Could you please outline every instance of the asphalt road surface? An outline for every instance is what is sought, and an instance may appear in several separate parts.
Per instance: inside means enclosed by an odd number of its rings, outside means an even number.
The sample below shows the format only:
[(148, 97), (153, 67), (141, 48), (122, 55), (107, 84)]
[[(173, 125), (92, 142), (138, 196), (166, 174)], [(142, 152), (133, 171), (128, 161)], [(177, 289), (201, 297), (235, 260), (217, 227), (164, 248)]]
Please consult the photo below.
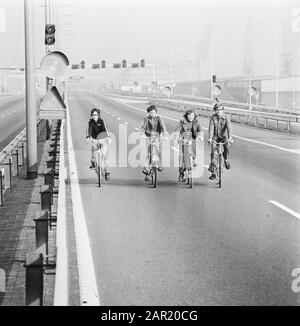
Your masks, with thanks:
[(0, 101), (0, 151), (25, 127), (25, 110), (24, 97), (20, 96), (11, 96), (13, 97), (1, 98)]
[[(95, 172), (89, 169), (90, 151), (85, 139), (90, 110), (97, 105), (102, 109), (102, 115), (109, 129), (113, 134), (118, 135), (120, 124), (126, 125), (130, 133), (139, 128), (142, 120), (146, 115), (147, 104), (142, 101), (127, 101), (121, 98), (117, 99), (86, 93), (69, 93), (69, 102), (73, 141), (83, 207), (87, 223), (98, 288), (102, 305), (299, 305), (300, 294), (292, 290), (293, 270), (300, 267), (300, 234), (299, 167), (300, 139), (296, 136), (233, 124), (234, 143), (230, 158), (232, 169), (224, 172), (223, 189), (218, 189), (215, 182), (208, 180), (209, 174), (207, 170), (201, 178), (195, 181), (194, 189), (189, 189), (183, 184), (178, 184), (178, 169), (166, 168), (159, 174), (158, 185), (155, 190), (144, 182), (140, 167), (111, 167), (111, 180), (98, 189)], [(174, 130), (182, 113), (163, 109), (159, 109), (169, 132)], [(205, 129), (205, 164), (209, 165), (209, 148), (207, 144), (207, 130)], [(200, 119), (203, 128), (208, 128), (208, 119)], [(128, 151), (134, 146), (128, 145)]]

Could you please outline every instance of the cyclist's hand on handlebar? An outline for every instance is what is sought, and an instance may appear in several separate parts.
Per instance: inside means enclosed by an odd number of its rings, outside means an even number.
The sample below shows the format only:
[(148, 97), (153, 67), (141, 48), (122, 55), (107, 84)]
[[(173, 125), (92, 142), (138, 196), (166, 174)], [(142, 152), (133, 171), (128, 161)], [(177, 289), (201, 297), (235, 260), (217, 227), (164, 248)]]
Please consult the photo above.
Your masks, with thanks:
[(208, 141), (208, 143), (212, 143), (212, 139), (210, 138), (206, 141)]
[(229, 141), (229, 143), (233, 144), (234, 142), (231, 136), (228, 141)]
[(90, 143), (90, 137), (88, 135), (86, 138), (86, 142), (89, 143)]
[(109, 136), (107, 140), (107, 143), (110, 144), (112, 143), (112, 140), (110, 136)]

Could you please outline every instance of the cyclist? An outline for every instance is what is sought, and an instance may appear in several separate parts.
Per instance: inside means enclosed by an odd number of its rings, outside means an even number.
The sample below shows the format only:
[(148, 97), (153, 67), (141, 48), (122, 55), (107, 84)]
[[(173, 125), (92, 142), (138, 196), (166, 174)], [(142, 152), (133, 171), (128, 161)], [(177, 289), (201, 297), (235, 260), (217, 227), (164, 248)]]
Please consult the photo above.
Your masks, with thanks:
[[(227, 170), (231, 168), (229, 161), (229, 146), (228, 142), (233, 143), (232, 134), (232, 128), (231, 124), (230, 117), (224, 113), (224, 103), (218, 102), (214, 104), (213, 110), (214, 112), (209, 121), (208, 141), (211, 145), (212, 140), (218, 143), (228, 141), (227, 143), (224, 144), (224, 153), (223, 151), (224, 163)], [(218, 147), (212, 144), (211, 147), (211, 162), (208, 171), (212, 173), (209, 179), (213, 181), (216, 177), (215, 173), (218, 151)]]
[[(147, 109), (148, 115), (143, 121), (141, 125), (141, 134), (145, 135), (149, 141), (150, 136), (156, 135), (160, 136), (162, 133), (164, 137), (167, 137), (167, 131), (163, 121), (161, 117), (157, 114), (157, 110), (156, 106), (152, 105), (150, 105)], [(149, 162), (150, 148), (150, 143), (148, 140), (148, 153), (147, 157), (142, 173), (145, 174), (145, 181), (149, 181)], [(159, 149), (159, 163), (158, 170), (160, 173), (163, 169), (162, 166), (161, 153), (161, 149)]]
[[(109, 137), (109, 133), (105, 124), (101, 116), (100, 110), (96, 108), (93, 108), (90, 113), (91, 117), (91, 118), (88, 124), (87, 136), (86, 138), (88, 142), (91, 138), (93, 139), (97, 139), (97, 137), (101, 136), (101, 138), (105, 138)], [(94, 169), (95, 168), (96, 156), (96, 152), (102, 145), (102, 149), (104, 156), (104, 163), (105, 179), (108, 181), (110, 178), (110, 173), (108, 169), (108, 164), (107, 160), (108, 152), (106, 144), (92, 144), (91, 149), (91, 164), (90, 169)]]
[[(177, 142), (181, 145), (182, 140), (195, 140), (198, 138), (203, 141), (203, 132), (197, 115), (194, 109), (189, 109), (185, 111), (182, 121), (181, 119), (175, 131), (176, 135)], [(185, 181), (184, 177), (184, 173), (186, 169), (184, 165), (184, 161), (183, 158), (185, 153), (183, 152), (186, 147), (180, 146), (179, 155), (179, 182), (183, 182)], [(196, 167), (197, 165), (195, 161), (196, 157), (196, 144), (194, 141), (192, 144), (193, 166)]]

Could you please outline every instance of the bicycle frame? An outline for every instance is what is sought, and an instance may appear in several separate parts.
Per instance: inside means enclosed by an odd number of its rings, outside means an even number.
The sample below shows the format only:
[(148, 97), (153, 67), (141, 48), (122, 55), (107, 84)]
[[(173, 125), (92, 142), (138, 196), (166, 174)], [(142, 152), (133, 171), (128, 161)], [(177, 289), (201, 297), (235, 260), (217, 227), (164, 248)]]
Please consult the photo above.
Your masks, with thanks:
[(91, 140), (90, 143), (98, 146), (98, 148), (96, 151), (97, 159), (95, 163), (95, 171), (97, 175), (99, 188), (100, 186), (101, 188), (101, 177), (103, 176), (104, 168), (103, 169), (104, 163), (103, 164), (104, 159), (103, 146), (106, 142), (107, 143), (108, 138), (104, 138), (106, 139), (98, 140)]
[(217, 147), (218, 151), (217, 161), (216, 168), (216, 173), (219, 179), (218, 184), (219, 184), (219, 188), (221, 188), (221, 182), (222, 180), (221, 175), (223, 171), (222, 167), (224, 166), (224, 159), (223, 155), (224, 149), (224, 145), (227, 143), (229, 143), (228, 139), (227, 141), (223, 142), (219, 142), (219, 143), (214, 141), (210, 142), (216, 147)]
[[(150, 143), (150, 152), (148, 152), (148, 157), (150, 168), (150, 173), (152, 181), (153, 188), (156, 188), (157, 182), (157, 170), (160, 159), (159, 153), (157, 153), (158, 149), (157, 148), (160, 144), (160, 138), (156, 136), (152, 136), (147, 139), (147, 151)], [(158, 145), (157, 143), (158, 141)]]
[[(186, 140), (182, 139), (181, 142), (182, 150), (182, 154), (183, 162), (182, 162), (186, 169), (187, 177), (187, 183), (191, 189), (193, 185), (193, 177), (192, 172), (193, 162), (192, 145), (195, 140)], [(185, 154), (184, 146), (186, 145), (187, 147), (187, 153)], [(188, 162), (186, 162), (187, 156), (188, 158)]]

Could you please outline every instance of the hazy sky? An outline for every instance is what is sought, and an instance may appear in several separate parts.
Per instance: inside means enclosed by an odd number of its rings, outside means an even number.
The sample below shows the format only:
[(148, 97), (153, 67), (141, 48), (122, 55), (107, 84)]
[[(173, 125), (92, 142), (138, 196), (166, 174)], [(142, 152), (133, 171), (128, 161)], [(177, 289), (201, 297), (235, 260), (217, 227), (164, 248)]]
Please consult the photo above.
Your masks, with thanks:
[[(255, 74), (275, 74), (275, 63), (276, 25), (280, 30), (281, 22), (288, 14), (286, 3), (291, 2), (293, 7), (300, 7), (300, 0), (171, 0), (54, 0), (57, 31), (57, 49), (65, 52), (72, 63), (76, 63), (83, 59), (90, 63), (98, 63), (104, 58), (109, 64), (126, 58), (129, 62), (138, 61), (143, 58), (149, 63), (153, 61), (172, 60), (178, 61), (196, 58), (196, 43), (201, 41), (205, 29), (208, 24), (213, 26), (212, 40), (213, 48), (213, 64), (215, 72), (220, 76), (242, 75), (242, 65), (245, 49), (245, 24), (250, 11), (254, 24), (252, 38), (253, 50), (255, 61)], [(24, 65), (24, 35), (23, 0), (0, 0), (0, 7), (6, 11), (6, 33), (0, 33), (0, 66)], [(36, 43), (36, 61), (38, 65), (44, 53), (44, 0), (34, 0)]]

